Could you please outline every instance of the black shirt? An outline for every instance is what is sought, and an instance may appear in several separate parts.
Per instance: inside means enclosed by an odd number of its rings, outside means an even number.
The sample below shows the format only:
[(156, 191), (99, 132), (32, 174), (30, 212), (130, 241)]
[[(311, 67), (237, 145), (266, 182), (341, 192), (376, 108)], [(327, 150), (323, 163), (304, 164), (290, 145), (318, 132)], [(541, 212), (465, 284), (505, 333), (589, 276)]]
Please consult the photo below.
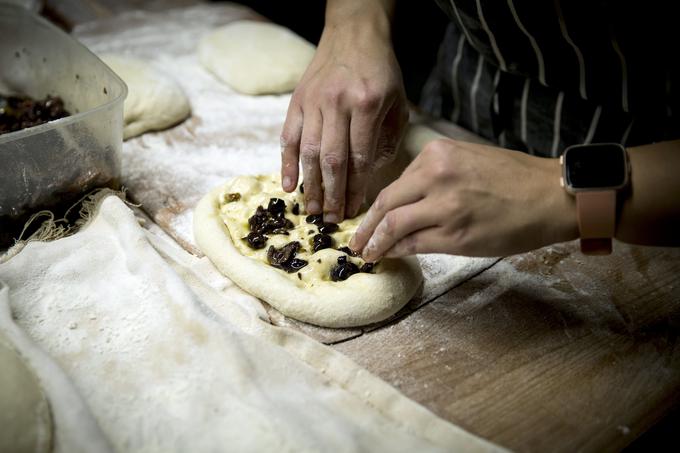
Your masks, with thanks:
[(505, 147), (525, 150), (540, 156), (558, 156), (568, 145), (595, 142), (615, 142), (631, 146), (680, 137), (680, 96), (676, 90), (680, 84), (678, 68), (680, 36), (678, 24), (674, 23), (674, 2), (658, 0), (639, 2), (592, 0), (437, 0), (440, 6), (452, 19), (440, 49), (437, 64), (423, 90), (421, 106), (435, 116), (445, 117)]

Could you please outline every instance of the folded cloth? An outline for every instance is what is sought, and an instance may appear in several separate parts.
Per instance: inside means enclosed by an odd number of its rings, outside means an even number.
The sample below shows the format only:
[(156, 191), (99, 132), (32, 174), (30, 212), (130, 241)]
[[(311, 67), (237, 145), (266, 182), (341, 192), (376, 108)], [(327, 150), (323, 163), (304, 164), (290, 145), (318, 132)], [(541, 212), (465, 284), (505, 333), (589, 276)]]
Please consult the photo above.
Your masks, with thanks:
[[(51, 242), (30, 242), (17, 254), (0, 265), (0, 277), (10, 289), (3, 293), (14, 317), (2, 316), (1, 330), (21, 330), (59, 365), (88, 405), (98, 426), (116, 451), (393, 451), (491, 451), (499, 448), (444, 421), (337, 352), (297, 332), (267, 324), (260, 303), (215, 271), (206, 259), (198, 259), (140, 227), (131, 210), (116, 196), (104, 197), (92, 220), (78, 234)], [(62, 377), (43, 373), (49, 401), (59, 395), (50, 381)], [(57, 436), (62, 427), (56, 419)]]

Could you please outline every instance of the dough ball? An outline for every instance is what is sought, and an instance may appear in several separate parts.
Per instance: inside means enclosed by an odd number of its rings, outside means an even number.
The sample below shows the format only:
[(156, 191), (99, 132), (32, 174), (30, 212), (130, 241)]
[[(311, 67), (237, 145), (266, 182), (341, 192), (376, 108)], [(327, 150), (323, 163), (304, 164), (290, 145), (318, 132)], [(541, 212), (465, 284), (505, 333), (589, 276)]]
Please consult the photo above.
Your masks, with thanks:
[(52, 422), (48, 403), (35, 375), (24, 363), (15, 350), (0, 337), (0, 452), (12, 452), (16, 453), (29, 452), (46, 452), (51, 451)]
[(236, 21), (220, 28), (203, 38), (198, 49), (200, 63), (221, 80), (240, 93), (252, 95), (286, 93), (294, 89), (315, 54), (315, 47), (286, 28), (275, 24), (250, 21)]
[(149, 131), (162, 130), (170, 127), (186, 119), (190, 114), (191, 109), (187, 98), (182, 89), (173, 78), (143, 61), (133, 58), (114, 55), (106, 55), (101, 57), (106, 64), (124, 80), (128, 87), (128, 94), (124, 104), (124, 138), (127, 139)]

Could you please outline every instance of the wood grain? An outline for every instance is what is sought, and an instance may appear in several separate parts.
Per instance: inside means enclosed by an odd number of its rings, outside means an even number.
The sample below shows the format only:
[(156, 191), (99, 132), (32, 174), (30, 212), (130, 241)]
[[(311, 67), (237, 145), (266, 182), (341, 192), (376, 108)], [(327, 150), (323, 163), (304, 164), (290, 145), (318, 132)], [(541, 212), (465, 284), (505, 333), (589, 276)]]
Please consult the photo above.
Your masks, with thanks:
[(585, 259), (571, 242), (508, 258), (394, 325), (333, 346), (439, 415), (481, 436), (518, 451), (615, 451), (626, 445), (680, 401), (680, 350), (677, 346), (680, 323), (680, 250), (632, 247), (619, 244), (613, 257)]

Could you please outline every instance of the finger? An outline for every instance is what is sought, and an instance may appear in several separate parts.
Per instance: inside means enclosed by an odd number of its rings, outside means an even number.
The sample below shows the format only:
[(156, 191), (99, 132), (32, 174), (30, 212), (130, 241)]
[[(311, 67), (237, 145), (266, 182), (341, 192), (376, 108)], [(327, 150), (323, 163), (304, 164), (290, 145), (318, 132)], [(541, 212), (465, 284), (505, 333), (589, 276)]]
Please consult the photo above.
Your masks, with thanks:
[(377, 141), (376, 130), (380, 120), (373, 115), (358, 113), (353, 115), (350, 124), (350, 141), (347, 177), (346, 205), (345, 214), (350, 218), (356, 216), (364, 200), (371, 172)]
[(431, 253), (441, 251), (441, 246), (437, 246), (440, 241), (436, 241), (439, 233), (439, 227), (434, 226), (419, 230), (405, 236), (395, 243), (383, 256), (389, 258), (395, 258), (412, 255), (419, 253)]
[(282, 162), (281, 173), (282, 187), (285, 192), (292, 192), (296, 188), (299, 175), (299, 167), (298, 163), (303, 125), (303, 112), (298, 104), (291, 100), (281, 134), (280, 138), (281, 148), (281, 156)]
[(403, 175), (380, 192), (374, 203), (368, 210), (364, 219), (357, 229), (350, 242), (349, 246), (352, 250), (361, 251), (367, 243), (376, 228), (388, 212), (398, 207), (417, 202), (424, 197), (424, 184), (420, 178), (409, 175)]
[(335, 223), (342, 221), (344, 214), (349, 139), (348, 135), (349, 123), (349, 116), (335, 110), (325, 111), (323, 118), (323, 132), (321, 143), (320, 165), (323, 184), (323, 202), (324, 221)]
[(300, 159), (302, 166), (305, 184), (305, 189), (304, 193), (306, 210), (308, 214), (321, 214), (322, 191), (321, 184), (321, 174), (319, 166), (319, 157), (321, 144), (322, 122), (321, 112), (317, 109), (305, 109), (305, 115), (300, 144)]
[(387, 212), (376, 228), (372, 236), (363, 250), (362, 257), (369, 262), (374, 262), (376, 261), (405, 237), (419, 230), (430, 227), (435, 226), (437, 221), (437, 214), (435, 210), (431, 209), (425, 201), (419, 202), (402, 206)]

